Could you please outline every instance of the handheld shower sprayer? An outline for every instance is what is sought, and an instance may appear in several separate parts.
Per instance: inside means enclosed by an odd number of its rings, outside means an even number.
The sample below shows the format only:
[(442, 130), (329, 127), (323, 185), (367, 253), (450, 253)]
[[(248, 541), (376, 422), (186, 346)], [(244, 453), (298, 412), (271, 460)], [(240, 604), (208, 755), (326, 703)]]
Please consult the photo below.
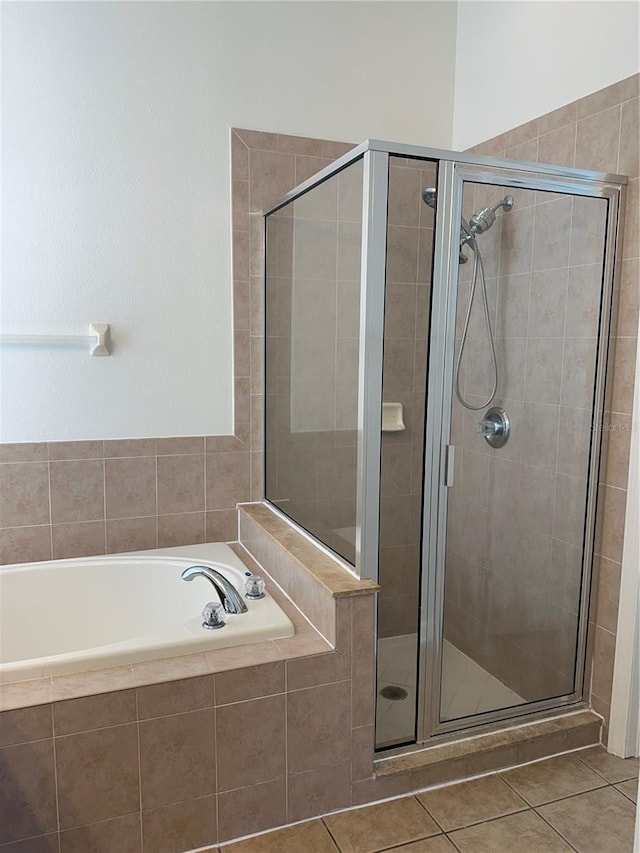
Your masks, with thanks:
[[(482, 208), (473, 213), (468, 222), (461, 216), (459, 246), (459, 263), (464, 264), (468, 260), (463, 251), (464, 246), (469, 246), (474, 258), (470, 284), (469, 300), (464, 321), (460, 345), (456, 359), (454, 388), (457, 399), (466, 408), (473, 411), (484, 409), (494, 399), (498, 385), (498, 367), (490, 315), (485, 275), (481, 252), (475, 237), (488, 231), (496, 221), (496, 213), (502, 207), (506, 213), (514, 207), (514, 198), (509, 194), (493, 205)], [(467, 340), (473, 303), (478, 283), (480, 287), (483, 310), (491, 359), (493, 377), (491, 390), (487, 398), (476, 406), (464, 398), (460, 385), (461, 366)], [(436, 188), (425, 188), (422, 193), (422, 199), (431, 208), (436, 209), (437, 193)]]

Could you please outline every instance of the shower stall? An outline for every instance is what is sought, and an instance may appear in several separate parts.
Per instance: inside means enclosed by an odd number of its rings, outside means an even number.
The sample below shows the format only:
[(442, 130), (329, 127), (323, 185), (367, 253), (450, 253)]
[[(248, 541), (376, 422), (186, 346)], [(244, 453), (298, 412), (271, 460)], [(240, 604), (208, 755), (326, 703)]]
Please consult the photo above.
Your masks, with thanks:
[(586, 698), (587, 636), (603, 411), (624, 177), (375, 141), (367, 141), (291, 192), (265, 216), (266, 276), (265, 498), (337, 556), (353, 573), (378, 579), (376, 747), (382, 749), (410, 747), (506, 720), (576, 706)]

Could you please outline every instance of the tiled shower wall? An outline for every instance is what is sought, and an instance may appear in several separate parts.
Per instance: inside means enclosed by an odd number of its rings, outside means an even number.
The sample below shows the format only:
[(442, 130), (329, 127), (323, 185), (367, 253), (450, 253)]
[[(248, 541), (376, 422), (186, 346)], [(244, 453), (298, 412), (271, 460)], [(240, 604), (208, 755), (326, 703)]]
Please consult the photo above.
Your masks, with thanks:
[(621, 567), (635, 366), (640, 298), (640, 212), (639, 113), (640, 75), (635, 75), (492, 139), (471, 150), (475, 153), (596, 170), (629, 176), (619, 286), (619, 302), (614, 337), (603, 428), (605, 443), (601, 472), (597, 524), (595, 586), (590, 614), (593, 657), (591, 698), (594, 709), (609, 720)]
[[(475, 430), (484, 410), (468, 411), (454, 400), (452, 424), (460, 471), (458, 485), (450, 491), (445, 633), (448, 639), (526, 700), (572, 692), (591, 423), (607, 202), (599, 199), (573, 198), (546, 192), (516, 190), (513, 211), (500, 215), (490, 232), (477, 238), (484, 260), (500, 378), (494, 404), (505, 408), (512, 421), (512, 434), (505, 447), (493, 450)], [(492, 384), (489, 350), (478, 294), (474, 304), (460, 380), (468, 402), (479, 407)], [(468, 214), (498, 200), (506, 188), (468, 184), (464, 191), (471, 196)], [(457, 332), (460, 336), (468, 298), (471, 261), (462, 267)]]
[[(235, 437), (172, 439), (142, 439), (131, 442), (83, 442), (0, 446), (0, 560), (4, 563), (141, 548), (211, 539), (235, 538), (235, 502), (262, 496), (263, 326), (261, 209), (351, 148), (348, 144), (248, 131), (232, 132), (235, 371)], [(608, 718), (617, 619), (638, 315), (639, 258), (638, 79), (636, 75), (478, 146), (475, 152), (621, 172), (630, 176), (620, 293), (620, 307), (607, 417), (609, 448), (602, 478), (600, 507), (599, 588), (592, 611), (594, 646), (593, 705)], [(161, 500), (161, 482), (170, 483), (171, 501)], [(189, 480), (194, 471), (203, 471), (194, 492)], [(177, 474), (167, 474), (173, 464)]]

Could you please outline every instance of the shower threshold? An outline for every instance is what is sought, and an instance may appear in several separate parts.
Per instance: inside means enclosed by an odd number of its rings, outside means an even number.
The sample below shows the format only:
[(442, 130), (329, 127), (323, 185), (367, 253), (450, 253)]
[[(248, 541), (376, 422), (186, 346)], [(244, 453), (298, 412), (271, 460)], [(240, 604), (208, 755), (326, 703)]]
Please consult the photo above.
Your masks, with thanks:
[[(379, 745), (410, 741), (414, 735), (414, 721), (416, 694), (415, 658), (417, 646), (416, 633), (379, 639), (378, 650), (377, 738)], [(442, 689), (442, 719), (451, 720), (499, 708), (522, 704), (525, 700), (445, 639), (443, 644)], [(401, 688), (407, 693), (401, 701), (384, 697), (383, 690), (394, 687)]]

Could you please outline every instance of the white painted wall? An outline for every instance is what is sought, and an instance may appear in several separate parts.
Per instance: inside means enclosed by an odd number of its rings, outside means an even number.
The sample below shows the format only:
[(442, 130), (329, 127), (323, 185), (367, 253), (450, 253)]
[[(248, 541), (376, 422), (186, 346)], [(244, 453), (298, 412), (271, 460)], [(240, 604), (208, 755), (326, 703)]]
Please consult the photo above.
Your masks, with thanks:
[(111, 322), (115, 347), (112, 358), (96, 359), (81, 351), (2, 347), (0, 441), (18, 441), (229, 433), (232, 427), (231, 285), (229, 219), (229, 128), (233, 126), (354, 141), (370, 136), (447, 147), (451, 141), (456, 11), (455, 3), (332, 2), (4, 3), (2, 9), (2, 328), (5, 333), (85, 334), (89, 321)]
[(639, 4), (634, 0), (619, 3), (614, 0), (553, 0), (547, 3), (540, 0), (461, 0), (458, 5), (458, 22), (455, 81), (453, 146), (457, 151), (465, 149), (640, 71), (639, 46)]

